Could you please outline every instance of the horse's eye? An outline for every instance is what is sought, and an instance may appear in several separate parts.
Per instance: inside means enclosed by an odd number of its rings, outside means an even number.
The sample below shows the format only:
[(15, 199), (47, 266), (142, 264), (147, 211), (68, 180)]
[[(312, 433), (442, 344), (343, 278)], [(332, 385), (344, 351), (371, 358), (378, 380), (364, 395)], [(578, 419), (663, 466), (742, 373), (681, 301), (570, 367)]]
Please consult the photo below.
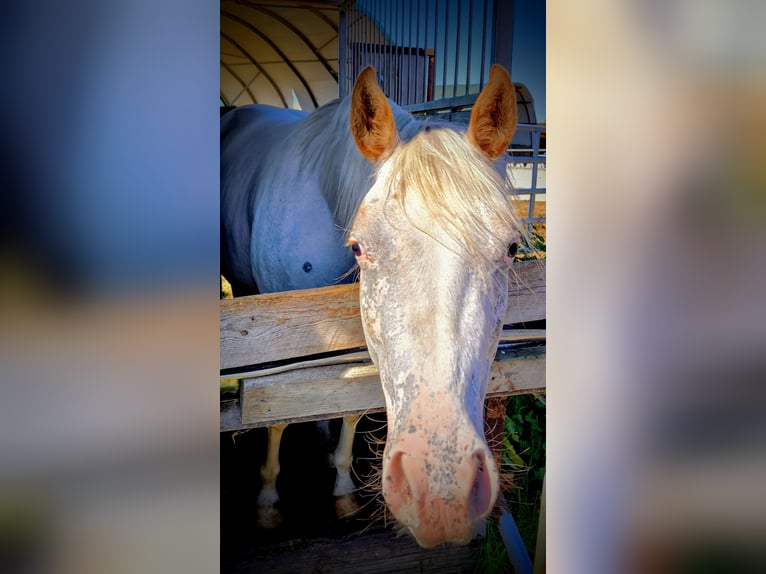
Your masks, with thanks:
[(357, 257), (361, 256), (363, 251), (361, 246), (359, 242), (355, 241), (352, 241), (350, 245), (353, 252), (356, 257)]
[(513, 257), (516, 255), (518, 249), (518, 245), (514, 242), (509, 245), (508, 250), (508, 256)]

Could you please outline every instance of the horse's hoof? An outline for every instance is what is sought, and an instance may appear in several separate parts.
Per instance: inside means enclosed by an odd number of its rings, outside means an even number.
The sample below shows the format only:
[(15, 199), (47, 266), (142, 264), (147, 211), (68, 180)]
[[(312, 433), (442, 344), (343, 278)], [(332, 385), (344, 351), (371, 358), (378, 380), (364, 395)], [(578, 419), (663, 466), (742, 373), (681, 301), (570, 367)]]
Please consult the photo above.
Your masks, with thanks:
[(360, 508), (357, 497), (354, 492), (335, 497), (336, 516), (339, 518), (347, 518), (352, 516), (359, 512)]
[(283, 523), (284, 519), (282, 512), (271, 504), (266, 506), (258, 506), (258, 512), (257, 523), (260, 528), (267, 529), (275, 529)]

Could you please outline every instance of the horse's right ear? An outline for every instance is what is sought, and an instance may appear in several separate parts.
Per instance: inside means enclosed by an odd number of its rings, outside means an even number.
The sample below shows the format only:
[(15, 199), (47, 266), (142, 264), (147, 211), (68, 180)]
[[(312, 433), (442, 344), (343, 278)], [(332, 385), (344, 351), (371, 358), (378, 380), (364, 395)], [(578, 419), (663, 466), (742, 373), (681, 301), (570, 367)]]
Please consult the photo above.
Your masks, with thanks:
[(498, 65), (493, 65), (490, 70), (490, 77), (488, 83), (479, 95), (473, 107), (467, 132), (467, 137), (476, 148), (484, 152), (490, 159), (495, 160), (503, 154), (507, 148), (515, 131), (517, 120), (515, 89), (506, 70)]
[(373, 67), (368, 66), (358, 75), (351, 97), (350, 122), (351, 130), (360, 152), (370, 161), (374, 163), (389, 156), (395, 147), (398, 138), (398, 134), (394, 120), (393, 113), (387, 99), (377, 84)]

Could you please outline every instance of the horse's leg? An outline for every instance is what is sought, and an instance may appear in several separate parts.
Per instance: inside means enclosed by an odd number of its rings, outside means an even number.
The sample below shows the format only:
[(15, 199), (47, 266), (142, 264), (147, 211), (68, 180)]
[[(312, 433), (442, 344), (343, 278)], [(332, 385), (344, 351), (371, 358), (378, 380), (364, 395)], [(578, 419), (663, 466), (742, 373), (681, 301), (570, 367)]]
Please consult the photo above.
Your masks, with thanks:
[(279, 424), (268, 427), (268, 440), (266, 461), (261, 467), (260, 471), (262, 480), (262, 487), (258, 499), (258, 525), (264, 528), (274, 528), (282, 522), (281, 512), (273, 506), (280, 500), (276, 488), (276, 482), (280, 471), (279, 456), (279, 450), (282, 434), (288, 424)]
[(336, 481), (333, 493), (336, 498), (336, 513), (338, 517), (344, 517), (352, 515), (359, 511), (359, 507), (355, 492), (356, 488), (351, 477), (351, 467), (353, 460), (352, 451), (356, 427), (361, 415), (344, 416), (339, 443), (333, 455), (333, 463), (337, 471)]

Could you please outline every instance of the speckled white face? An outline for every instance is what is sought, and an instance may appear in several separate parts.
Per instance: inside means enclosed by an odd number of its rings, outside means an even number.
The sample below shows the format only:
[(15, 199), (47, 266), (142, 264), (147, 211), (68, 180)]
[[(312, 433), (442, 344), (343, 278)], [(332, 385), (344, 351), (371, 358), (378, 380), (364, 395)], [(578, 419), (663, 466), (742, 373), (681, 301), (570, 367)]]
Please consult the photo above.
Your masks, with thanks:
[[(379, 370), (386, 401), (389, 427), (384, 463), (384, 495), (398, 520), (408, 526), (421, 544), (427, 547), (440, 541), (468, 542), (472, 530), (455, 518), (446, 523), (425, 529), (430, 514), (422, 509), (432, 503), (435, 517), (450, 517), (450, 509), (443, 510), (444, 500), (464, 522), (474, 522), (490, 510), (497, 493), (497, 474), (483, 434), (483, 407), (490, 366), (495, 352), (507, 300), (508, 268), (504, 263), (509, 245), (519, 240), (515, 229), (491, 229), (486, 235), (486, 257), (470, 258), (457, 239), (434, 224), (417, 194), (410, 195), (404, 204), (392, 192), (390, 164), (384, 163), (354, 222), (350, 242), (360, 268), (360, 306), (368, 347)], [(501, 225), (500, 221), (487, 214), (486, 226)], [(472, 497), (472, 489), (482, 492)]]

